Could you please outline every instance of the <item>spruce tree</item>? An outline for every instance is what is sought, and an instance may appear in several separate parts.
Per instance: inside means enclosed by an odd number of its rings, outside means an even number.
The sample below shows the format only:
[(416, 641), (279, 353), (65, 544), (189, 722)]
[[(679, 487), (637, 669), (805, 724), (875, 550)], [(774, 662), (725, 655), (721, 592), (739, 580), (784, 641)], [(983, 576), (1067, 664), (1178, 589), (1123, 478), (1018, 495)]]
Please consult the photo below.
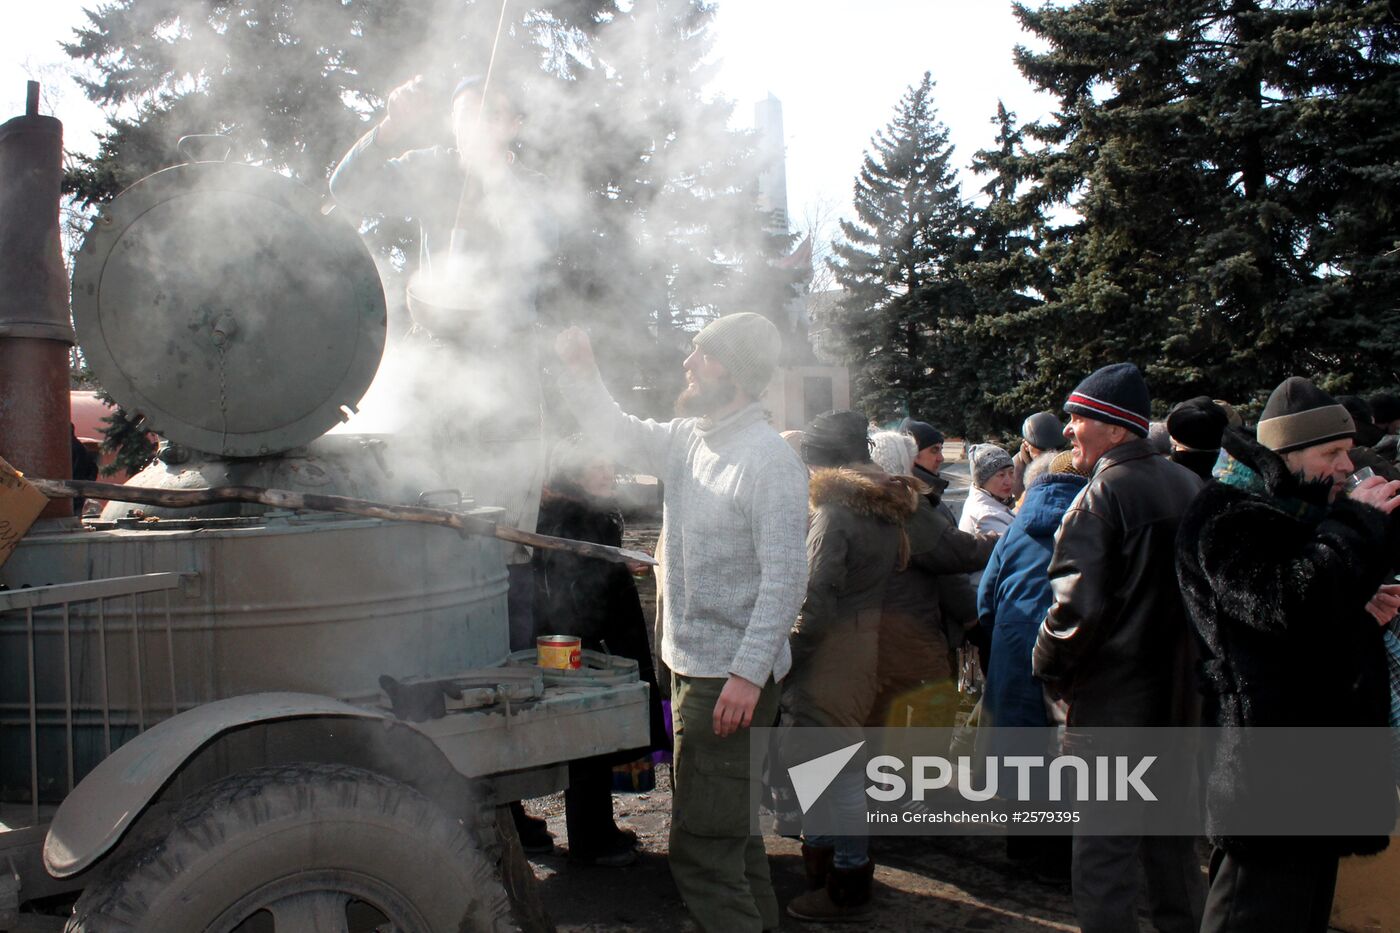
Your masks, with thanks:
[(1036, 85), (1060, 97), (1056, 116), (1028, 131), (1044, 143), (1032, 175), (1041, 206), (1071, 208), (1079, 216), (1050, 235), (1060, 290), (1046, 307), (1023, 318), (1045, 337), (1030, 379), (1018, 387), (1022, 399), (1055, 400), (1080, 376), (1106, 361), (1133, 360), (1147, 371), (1156, 396), (1164, 402), (1202, 393), (1244, 402), (1257, 401), (1288, 374), (1309, 375), (1335, 390), (1364, 390), (1400, 382), (1400, 260), (1396, 254), (1400, 159), (1400, 26), (1387, 0), (1186, 0), (1165, 4), (1148, 0), (1084, 0), (1066, 7), (1016, 7), (1023, 24), (1049, 46), (1047, 52), (1018, 51), (1021, 69)]
[(657, 0), (613, 10), (609, 24), (588, 38), (589, 65), (567, 56), (562, 62), (552, 101), (565, 112), (534, 139), (543, 172), (587, 198), (578, 217), (567, 226), (552, 303), (566, 314), (591, 323), (603, 373), (616, 392), (647, 386), (650, 397), (635, 398), (631, 410), (662, 416), (668, 414), (684, 377), (679, 363), (689, 353), (691, 333), (717, 315), (746, 310), (767, 314), (776, 321), (793, 291), (791, 278), (770, 264), (786, 245), (787, 237), (770, 233), (756, 200), (756, 149), (748, 134), (729, 129), (733, 103), (705, 92), (712, 68), (704, 61), (711, 47), (712, 4), (690, 0)]
[(965, 406), (969, 434), (978, 436), (990, 432), (1015, 433), (1027, 413), (1012, 389), (1027, 376), (1039, 352), (1036, 328), (1025, 326), (1028, 318), (1054, 290), (1049, 265), (1041, 251), (1046, 221), (1035, 201), (1022, 195), (1032, 156), (1025, 151), (1024, 135), (1014, 116), (1000, 101), (993, 121), (998, 130), (992, 147), (976, 152), (971, 163), (972, 172), (985, 178), (980, 201), (971, 213), (971, 253), (959, 271), (973, 298), (973, 317), (962, 326), (958, 357), (968, 372)]
[(955, 432), (964, 429), (963, 408), (958, 404), (960, 368), (948, 352), (956, 343), (957, 325), (971, 311), (969, 292), (957, 275), (957, 262), (965, 249), (968, 217), (951, 162), (953, 152), (946, 129), (937, 118), (931, 76), (926, 72), (920, 84), (910, 87), (896, 107), (892, 121), (874, 137), (854, 185), (855, 220), (843, 220), (831, 267), (844, 292), (827, 320), (833, 346), (852, 369), (854, 403), (882, 422), (907, 414), (935, 421)]

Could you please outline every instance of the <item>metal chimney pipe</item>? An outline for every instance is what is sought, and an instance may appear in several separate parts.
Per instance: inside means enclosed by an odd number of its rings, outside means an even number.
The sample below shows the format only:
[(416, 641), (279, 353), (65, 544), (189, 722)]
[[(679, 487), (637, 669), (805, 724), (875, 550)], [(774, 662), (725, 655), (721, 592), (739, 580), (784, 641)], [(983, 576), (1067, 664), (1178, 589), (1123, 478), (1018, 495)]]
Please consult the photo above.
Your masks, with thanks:
[[(62, 124), (58, 119), (38, 114), (39, 84), (28, 81), (26, 114), (0, 124), (0, 454), (20, 471), (33, 475), (71, 477), (71, 413), (69, 379), (69, 349), (74, 343), (59, 228), (59, 205), (62, 174)], [(60, 518), (72, 515), (71, 501), (52, 500), (41, 518)]]

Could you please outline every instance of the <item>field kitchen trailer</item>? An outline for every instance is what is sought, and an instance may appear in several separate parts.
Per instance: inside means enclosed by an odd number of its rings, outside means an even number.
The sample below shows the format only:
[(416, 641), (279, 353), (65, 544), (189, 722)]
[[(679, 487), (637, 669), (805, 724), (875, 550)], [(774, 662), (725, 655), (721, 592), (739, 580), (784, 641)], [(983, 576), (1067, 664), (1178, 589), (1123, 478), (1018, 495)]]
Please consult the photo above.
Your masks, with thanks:
[[(38, 113), (34, 92), (28, 113), (0, 126), (0, 455), (56, 496), (0, 568), (0, 930), (39, 929), (63, 898), (81, 890), (67, 930), (166, 933), (502, 930), (531, 923), (502, 803), (563, 788), (569, 759), (647, 745), (646, 689), (631, 661), (590, 654), (582, 671), (542, 671), (530, 652), (509, 653), (506, 601), (508, 544), (496, 538), (492, 503), (419, 496), (442, 485), (414, 437), (326, 434), (354, 410), (378, 369), (386, 340), (386, 303), (377, 268), (356, 230), (323, 208), (322, 197), (272, 170), (222, 161), (186, 161), (139, 180), (99, 210), (73, 265), (72, 320), (86, 361), (104, 389), (166, 439), (159, 457), (129, 485), (174, 493), (229, 485), (277, 495), (227, 498), (186, 509), (110, 501), (99, 520), (80, 523), (62, 494), (68, 474), (68, 352), (74, 338), (57, 234), (62, 124)], [(276, 505), (318, 503), (330, 496), (397, 504), (432, 517), (413, 522)]]

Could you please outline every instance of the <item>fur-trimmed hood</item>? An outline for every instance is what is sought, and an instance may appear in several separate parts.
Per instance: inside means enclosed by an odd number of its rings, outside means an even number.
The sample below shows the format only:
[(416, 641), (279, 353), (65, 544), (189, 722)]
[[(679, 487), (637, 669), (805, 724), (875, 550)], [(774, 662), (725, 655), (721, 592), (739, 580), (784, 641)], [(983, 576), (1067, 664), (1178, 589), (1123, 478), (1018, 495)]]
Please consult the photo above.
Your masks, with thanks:
[[(874, 656), (863, 648), (879, 626), (887, 583), (907, 562), (909, 543), (904, 521), (916, 511), (918, 501), (911, 477), (892, 476), (870, 463), (817, 470), (810, 476), (807, 596), (791, 640), (793, 656), (792, 680), (784, 683), (784, 702), (798, 717), (810, 717), (816, 725), (863, 725), (874, 694), (861, 701), (866, 687), (875, 684)], [(835, 651), (842, 670), (824, 667), (814, 659), (822, 652)]]
[(917, 510), (919, 491), (924, 485), (911, 476), (897, 476), (886, 473), (875, 466), (821, 468), (812, 473), (809, 486), (809, 499), (812, 510), (828, 504), (843, 506), (858, 514), (876, 518), (892, 524), (901, 525)]

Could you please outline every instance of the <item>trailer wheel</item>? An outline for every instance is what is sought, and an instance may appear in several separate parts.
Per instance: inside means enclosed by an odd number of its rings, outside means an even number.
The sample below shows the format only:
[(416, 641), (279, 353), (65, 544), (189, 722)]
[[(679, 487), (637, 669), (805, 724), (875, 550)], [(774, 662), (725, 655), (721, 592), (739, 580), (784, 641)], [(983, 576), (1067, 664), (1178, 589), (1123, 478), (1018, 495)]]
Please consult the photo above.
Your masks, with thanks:
[(362, 769), (337, 765), (298, 764), (250, 770), (219, 781), (185, 802), (174, 815), (169, 834), (114, 861), (101, 878), (84, 891), (66, 928), (69, 933), (428, 933), (515, 930), (505, 890), (464, 826), (409, 786)]

